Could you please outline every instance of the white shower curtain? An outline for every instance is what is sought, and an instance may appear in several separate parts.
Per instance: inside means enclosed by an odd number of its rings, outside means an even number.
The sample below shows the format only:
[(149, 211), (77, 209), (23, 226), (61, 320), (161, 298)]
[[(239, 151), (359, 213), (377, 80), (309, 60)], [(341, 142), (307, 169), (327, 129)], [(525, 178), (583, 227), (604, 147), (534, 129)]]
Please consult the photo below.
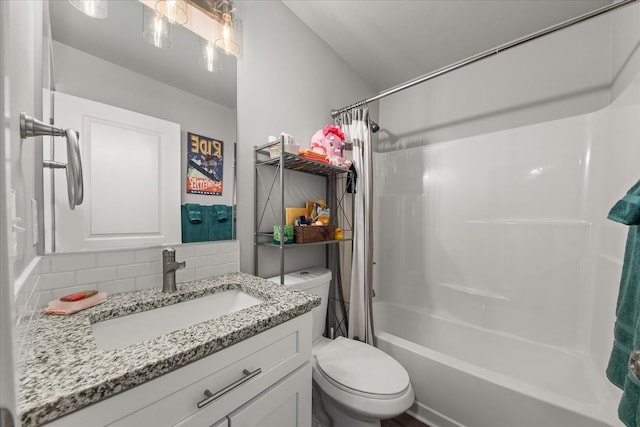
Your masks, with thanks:
[(366, 106), (356, 108), (341, 114), (337, 121), (344, 133), (346, 141), (353, 143), (353, 163), (356, 170), (357, 178), (353, 204), (354, 213), (353, 236), (353, 246), (348, 323), (349, 327), (348, 334), (350, 338), (356, 338), (373, 345), (373, 334), (372, 297), (373, 293), (372, 278), (373, 252), (373, 217), (372, 158), (371, 135), (369, 127), (369, 110)]

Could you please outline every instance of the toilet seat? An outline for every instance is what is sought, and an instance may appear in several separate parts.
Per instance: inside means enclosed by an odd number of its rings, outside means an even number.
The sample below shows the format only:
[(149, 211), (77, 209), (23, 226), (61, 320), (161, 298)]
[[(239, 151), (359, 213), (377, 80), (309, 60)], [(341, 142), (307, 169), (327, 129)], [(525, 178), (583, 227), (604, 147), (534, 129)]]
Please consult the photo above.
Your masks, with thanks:
[[(378, 420), (370, 425), (379, 425), (380, 419), (388, 419), (400, 414), (410, 407), (414, 400), (415, 395), (407, 374), (403, 367), (394, 359), (378, 349), (363, 343), (341, 338), (334, 340), (322, 339), (314, 342), (313, 349), (314, 354), (312, 368), (313, 384), (319, 388), (323, 397), (328, 399), (333, 403), (327, 403), (329, 407), (343, 408), (338, 412), (362, 420)], [(354, 375), (349, 375), (344, 363), (349, 359), (356, 364), (360, 363), (366, 365), (366, 360), (374, 360), (373, 366), (377, 366), (378, 371), (365, 371), (364, 377), (378, 377), (389, 369), (398, 374), (399, 381), (391, 386), (386, 392), (378, 387), (367, 387), (362, 383), (352, 382)], [(336, 362), (333, 366), (329, 361), (333, 353)], [(364, 355), (358, 355), (359, 351), (363, 351)], [(343, 425), (353, 425), (352, 421)], [(403, 391), (398, 392), (399, 388), (404, 387)], [(325, 370), (331, 371), (330, 376)], [(319, 365), (324, 364), (324, 369)], [(355, 364), (349, 363), (350, 367)], [(388, 361), (385, 356), (390, 357)]]
[(358, 341), (339, 337), (317, 351), (316, 355), (317, 369), (322, 376), (334, 386), (348, 393), (371, 399), (396, 399), (405, 395), (410, 383), (409, 377), (405, 369), (394, 359), (377, 348)]

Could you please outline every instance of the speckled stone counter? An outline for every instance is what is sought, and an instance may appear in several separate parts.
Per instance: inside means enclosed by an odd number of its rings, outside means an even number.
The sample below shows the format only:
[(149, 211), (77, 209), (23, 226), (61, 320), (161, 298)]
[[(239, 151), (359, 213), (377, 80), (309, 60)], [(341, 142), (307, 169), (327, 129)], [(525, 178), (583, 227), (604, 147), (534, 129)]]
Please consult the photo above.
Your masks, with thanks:
[[(311, 294), (295, 290), (288, 290), (283, 286), (243, 273), (231, 273), (207, 279), (180, 284), (176, 293), (165, 294), (158, 289), (111, 295), (105, 303), (69, 316), (43, 315), (38, 322), (30, 349), (22, 361), (24, 374), (20, 380), (19, 410), (23, 427), (37, 426), (121, 392), (199, 359), (309, 311), (320, 303), (320, 298)], [(98, 350), (91, 330), (92, 323), (152, 309), (231, 289), (238, 289), (265, 300), (265, 302), (227, 315), (127, 347), (106, 351)]]

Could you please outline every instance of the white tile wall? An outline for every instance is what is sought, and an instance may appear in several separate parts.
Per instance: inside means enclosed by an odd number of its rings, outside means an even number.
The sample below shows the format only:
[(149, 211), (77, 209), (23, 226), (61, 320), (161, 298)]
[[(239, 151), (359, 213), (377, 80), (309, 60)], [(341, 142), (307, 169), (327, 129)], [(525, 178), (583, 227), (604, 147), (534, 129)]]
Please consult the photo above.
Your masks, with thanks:
[[(41, 309), (51, 300), (70, 293), (87, 289), (96, 289), (112, 294), (152, 288), (162, 286), (161, 246), (153, 248), (99, 251), (80, 253), (54, 254), (36, 258), (16, 282), (16, 290), (15, 302), (17, 313), (17, 351), (21, 352), (27, 345), (28, 331), (34, 327)], [(221, 243), (213, 242), (183, 245), (176, 245), (176, 259), (186, 263), (185, 268), (177, 271), (176, 278), (178, 283), (239, 271), (239, 241), (226, 241)]]
[[(16, 324), (16, 344), (15, 353), (18, 357), (18, 361), (23, 359), (19, 355), (23, 353), (28, 347), (27, 337), (29, 337), (29, 331), (35, 327), (38, 317), (40, 304), (41, 272), (42, 266), (40, 257), (36, 257), (24, 271), (22, 275), (16, 279), (14, 290), (16, 290), (15, 299), (15, 304), (17, 317)], [(23, 368), (19, 363), (19, 369)]]
[[(96, 288), (109, 294), (160, 287), (162, 283), (161, 247), (115, 251), (111, 250), (78, 254), (55, 254), (44, 257), (42, 263), (49, 266), (48, 272), (42, 274), (42, 297), (39, 305), (44, 306), (50, 300), (74, 291), (90, 288)], [(220, 243), (212, 242), (176, 246), (176, 260), (186, 261), (186, 267), (177, 272), (176, 279), (178, 283), (207, 277), (228, 272), (239, 271), (239, 243), (234, 241)]]
[[(598, 332), (611, 331), (616, 292), (604, 294), (604, 285), (591, 279), (595, 275), (615, 277), (615, 271), (592, 272), (593, 252), (600, 250), (591, 240), (596, 226), (602, 224), (599, 243), (603, 249), (613, 248), (611, 255), (621, 259), (624, 243), (622, 232), (612, 233), (618, 226), (605, 219), (608, 209), (638, 178), (638, 108), (626, 105), (609, 115), (611, 107), (594, 113), (404, 150), (375, 154), (376, 228), (376, 262), (374, 283), (378, 299), (415, 307), (441, 317), (551, 345), (583, 350), (589, 337), (590, 305), (597, 306)], [(602, 349), (601, 361), (608, 357), (610, 334), (590, 338)], [(622, 129), (610, 135), (605, 131), (614, 126)], [(597, 195), (601, 190), (610, 200), (603, 201)], [(611, 263), (603, 263), (604, 268), (615, 270)], [(593, 169), (596, 163), (603, 164), (598, 172)], [(594, 184), (611, 188), (594, 188)]]

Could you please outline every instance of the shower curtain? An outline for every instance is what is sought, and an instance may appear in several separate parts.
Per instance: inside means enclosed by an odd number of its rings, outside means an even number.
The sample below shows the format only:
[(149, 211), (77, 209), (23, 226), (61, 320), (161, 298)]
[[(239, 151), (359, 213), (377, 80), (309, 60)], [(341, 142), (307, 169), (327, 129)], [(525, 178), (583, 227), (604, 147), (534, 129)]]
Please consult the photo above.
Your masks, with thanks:
[(369, 112), (367, 106), (355, 108), (341, 114), (337, 119), (337, 123), (344, 132), (346, 141), (353, 143), (353, 163), (356, 170), (357, 178), (353, 204), (353, 215), (354, 219), (353, 230), (353, 246), (348, 322), (348, 336), (368, 343), (373, 345), (373, 327), (372, 304), (373, 289), (372, 282), (373, 248), (373, 230), (372, 221), (373, 217), (372, 158), (371, 135), (369, 127)]

